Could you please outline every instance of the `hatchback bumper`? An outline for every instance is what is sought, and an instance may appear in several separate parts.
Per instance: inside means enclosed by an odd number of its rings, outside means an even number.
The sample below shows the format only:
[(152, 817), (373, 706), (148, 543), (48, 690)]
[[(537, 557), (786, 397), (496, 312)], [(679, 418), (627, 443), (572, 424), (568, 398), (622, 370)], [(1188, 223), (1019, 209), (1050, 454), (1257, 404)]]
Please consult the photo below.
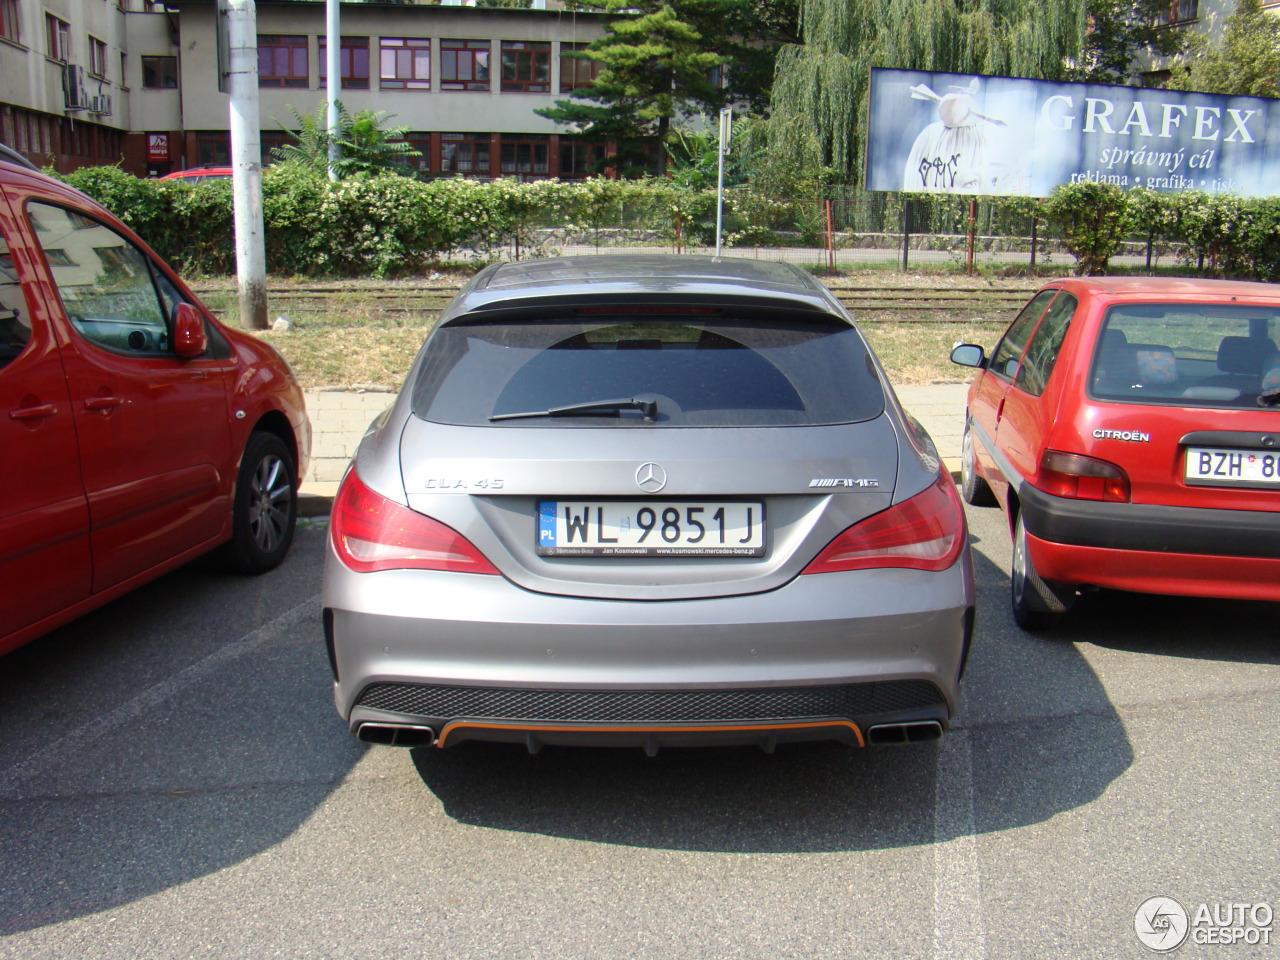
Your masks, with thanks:
[(331, 553), (325, 578), (325, 621), (335, 679), (335, 705), (354, 733), (364, 724), (406, 725), (430, 731), (428, 739), (443, 747), (470, 739), (547, 743), (659, 746), (719, 743), (761, 743), (832, 739), (858, 744), (918, 739), (946, 728), (955, 710), (973, 623), (973, 580), (968, 554), (947, 571), (875, 570), (802, 576), (776, 591), (738, 597), (660, 602), (610, 601), (531, 593), (498, 576), (410, 571), (352, 574)]

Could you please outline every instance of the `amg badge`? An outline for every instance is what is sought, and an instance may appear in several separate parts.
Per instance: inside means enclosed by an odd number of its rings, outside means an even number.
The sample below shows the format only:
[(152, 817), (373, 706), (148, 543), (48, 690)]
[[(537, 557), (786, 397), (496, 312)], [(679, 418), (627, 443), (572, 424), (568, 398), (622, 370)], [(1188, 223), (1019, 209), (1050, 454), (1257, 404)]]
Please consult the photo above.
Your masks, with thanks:
[(879, 486), (879, 479), (857, 478), (816, 478), (811, 480), (808, 486), (812, 488), (875, 488)]

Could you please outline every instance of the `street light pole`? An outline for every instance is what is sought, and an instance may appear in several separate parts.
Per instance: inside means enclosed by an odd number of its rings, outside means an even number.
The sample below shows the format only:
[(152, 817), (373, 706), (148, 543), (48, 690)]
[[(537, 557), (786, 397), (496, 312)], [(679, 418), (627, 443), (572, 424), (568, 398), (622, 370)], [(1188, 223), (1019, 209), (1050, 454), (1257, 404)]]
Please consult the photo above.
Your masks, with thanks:
[(328, 174), (330, 181), (338, 181), (337, 163), (341, 155), (341, 150), (338, 141), (341, 132), (339, 111), (340, 75), (340, 55), (341, 49), (339, 0), (326, 0), (326, 60), (327, 80), (326, 84), (328, 141)]
[(732, 119), (732, 108), (727, 107), (720, 110), (719, 118), (718, 163), (716, 232), (715, 255), (720, 257), (722, 246), (724, 191), (724, 177), (725, 155), (729, 152), (730, 146)]
[(259, 121), (256, 12), (254, 0), (225, 0), (228, 43), (228, 82), (232, 163), (233, 208), (240, 317), (242, 326), (251, 329), (267, 329), (267, 308), (261, 172), (261, 145)]

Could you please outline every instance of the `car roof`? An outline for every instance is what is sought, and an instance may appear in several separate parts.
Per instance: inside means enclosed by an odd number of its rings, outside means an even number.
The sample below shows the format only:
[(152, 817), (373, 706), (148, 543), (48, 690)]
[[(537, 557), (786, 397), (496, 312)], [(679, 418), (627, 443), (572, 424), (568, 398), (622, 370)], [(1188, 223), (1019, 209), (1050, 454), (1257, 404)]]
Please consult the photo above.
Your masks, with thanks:
[(585, 301), (676, 302), (691, 303), (735, 300), (761, 305), (789, 304), (848, 320), (832, 296), (815, 278), (789, 264), (773, 261), (690, 255), (616, 254), (539, 259), (494, 265), (481, 272), (462, 291), (441, 319), (442, 325), (471, 312)]
[(1126, 276), (1109, 277), (1081, 277), (1055, 281), (1047, 286), (1087, 291), (1109, 299), (1151, 299), (1156, 298), (1199, 299), (1220, 299), (1243, 298), (1251, 300), (1280, 300), (1280, 285), (1262, 282), (1193, 278)]

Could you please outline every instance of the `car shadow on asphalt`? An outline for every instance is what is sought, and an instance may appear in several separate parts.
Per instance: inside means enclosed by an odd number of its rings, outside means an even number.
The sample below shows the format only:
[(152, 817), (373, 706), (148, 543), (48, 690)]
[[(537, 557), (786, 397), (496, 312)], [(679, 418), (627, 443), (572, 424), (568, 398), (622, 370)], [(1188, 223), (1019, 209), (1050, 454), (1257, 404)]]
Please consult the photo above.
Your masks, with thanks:
[(649, 758), (639, 750), (546, 748), (533, 757), (516, 745), (468, 743), (446, 750), (418, 749), (412, 756), (418, 773), (450, 817), (475, 826), (646, 848), (751, 853), (850, 851), (930, 844), (974, 832), (1000, 831), (1039, 822), (1097, 799), (1133, 760), (1126, 732), (1096, 675), (1072, 644), (1046, 644), (1017, 630), (1007, 610), (1007, 571), (975, 550), (979, 622), (956, 728), (939, 743), (859, 750), (834, 744), (783, 745), (771, 756), (756, 748), (667, 749)]
[[(242, 863), (288, 839), (322, 805), (366, 752), (335, 717), (317, 600), (324, 534), (301, 534), (282, 568), (257, 579), (224, 573), (212, 562), (192, 563), (3, 658), (0, 700), (0, 935), (16, 934), (119, 907)], [(300, 611), (281, 628), (278, 623), (290, 608)]]

